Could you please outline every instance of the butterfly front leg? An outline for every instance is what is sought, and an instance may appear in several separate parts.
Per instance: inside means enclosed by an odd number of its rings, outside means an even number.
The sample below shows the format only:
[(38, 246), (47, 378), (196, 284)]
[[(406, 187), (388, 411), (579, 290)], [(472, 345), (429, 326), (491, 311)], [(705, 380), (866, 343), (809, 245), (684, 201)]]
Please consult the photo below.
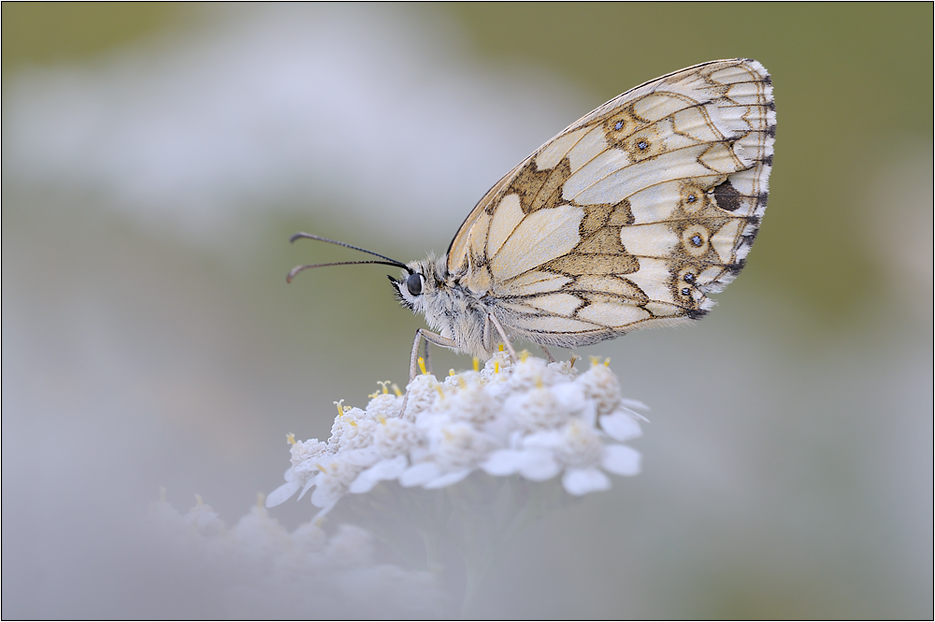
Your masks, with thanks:
[(430, 343), (451, 349), (457, 349), (457, 345), (455, 341), (442, 336), (425, 329), (420, 328), (416, 332), (411, 352), (410, 365), (410, 383), (420, 372), (418, 363), (419, 355), (419, 347), (422, 339), (426, 340), (426, 352), (428, 352), (428, 343)]

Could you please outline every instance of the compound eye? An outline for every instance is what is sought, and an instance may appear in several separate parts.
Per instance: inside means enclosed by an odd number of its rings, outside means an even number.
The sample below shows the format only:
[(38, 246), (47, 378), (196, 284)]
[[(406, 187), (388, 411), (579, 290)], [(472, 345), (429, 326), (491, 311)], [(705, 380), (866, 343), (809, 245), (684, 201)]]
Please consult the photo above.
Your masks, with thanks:
[(422, 291), (422, 278), (420, 274), (414, 273), (407, 278), (406, 282), (406, 286), (409, 292), (413, 296), (417, 296), (421, 295)]

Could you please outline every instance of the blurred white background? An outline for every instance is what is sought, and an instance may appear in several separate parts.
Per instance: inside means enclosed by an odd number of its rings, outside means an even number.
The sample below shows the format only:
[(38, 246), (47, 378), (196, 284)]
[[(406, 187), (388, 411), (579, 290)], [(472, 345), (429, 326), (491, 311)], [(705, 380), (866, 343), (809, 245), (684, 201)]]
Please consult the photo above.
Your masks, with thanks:
[[(623, 90), (669, 71), (719, 57), (754, 56), (773, 72), (779, 123), (769, 210), (746, 270), (707, 319), (689, 329), (638, 333), (577, 352), (610, 357), (627, 395), (652, 406), (641, 449), (645, 472), (544, 518), (522, 537), (489, 586), (476, 617), (862, 617), (924, 618), (932, 616), (932, 85), (930, 28), (908, 31), (932, 6), (912, 4), (882, 15), (877, 8), (758, 9), (734, 42), (652, 47), (670, 22), (675, 34), (716, 27), (736, 9), (720, 5), (712, 15), (673, 15), (667, 7), (541, 7), (259, 6), (176, 8), (126, 19), (138, 29), (102, 48), (46, 57), (17, 50), (15, 34), (57, 16), (4, 4), (2, 272), (3, 384), (3, 618), (272, 616), (225, 609), (224, 585), (156, 549), (142, 518), (164, 484), (171, 504), (185, 510), (198, 492), (231, 524), (280, 481), (289, 460), (285, 436), (328, 438), (335, 400), (362, 407), (380, 379), (405, 383), (412, 334), (422, 323), (395, 304), (382, 267), (343, 267), (303, 274), (287, 287), (283, 276), (294, 264), (359, 258), (351, 252), (287, 238), (300, 229), (351, 242), (404, 261), (443, 250), (474, 203), (501, 175), (570, 122)], [(823, 33), (823, 48), (792, 50), (791, 34), (804, 20)], [(315, 513), (305, 500), (276, 508), (272, 515), (292, 527)], [(918, 87), (903, 81), (907, 48), (929, 59)], [(861, 58), (839, 52), (842, 41), (883, 28), (903, 37), (869, 36)], [(471, 359), (437, 352), (436, 370), (469, 367)]]

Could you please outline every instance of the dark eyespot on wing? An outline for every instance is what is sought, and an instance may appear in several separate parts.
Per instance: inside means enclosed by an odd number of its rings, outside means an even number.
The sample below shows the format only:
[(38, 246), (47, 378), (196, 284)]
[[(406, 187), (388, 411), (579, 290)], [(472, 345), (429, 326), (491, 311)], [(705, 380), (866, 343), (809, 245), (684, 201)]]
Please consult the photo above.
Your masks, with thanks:
[(732, 212), (737, 210), (741, 204), (741, 194), (737, 189), (732, 186), (730, 181), (726, 181), (715, 187), (712, 193), (719, 208)]

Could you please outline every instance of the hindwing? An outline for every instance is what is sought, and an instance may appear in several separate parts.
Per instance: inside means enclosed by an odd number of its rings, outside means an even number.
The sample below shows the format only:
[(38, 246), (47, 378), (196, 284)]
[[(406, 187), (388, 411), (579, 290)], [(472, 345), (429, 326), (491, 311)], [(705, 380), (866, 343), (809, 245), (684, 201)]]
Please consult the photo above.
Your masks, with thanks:
[(698, 318), (714, 304), (707, 296), (724, 288), (741, 270), (765, 210), (775, 131), (775, 112), (770, 78), (763, 66), (752, 60), (735, 59), (705, 63), (664, 76), (618, 96), (568, 127), (512, 170), (483, 197), (462, 225), (448, 249), (447, 267), (450, 277), (492, 306), (506, 327), (539, 342), (572, 347), (598, 341), (636, 328)]

